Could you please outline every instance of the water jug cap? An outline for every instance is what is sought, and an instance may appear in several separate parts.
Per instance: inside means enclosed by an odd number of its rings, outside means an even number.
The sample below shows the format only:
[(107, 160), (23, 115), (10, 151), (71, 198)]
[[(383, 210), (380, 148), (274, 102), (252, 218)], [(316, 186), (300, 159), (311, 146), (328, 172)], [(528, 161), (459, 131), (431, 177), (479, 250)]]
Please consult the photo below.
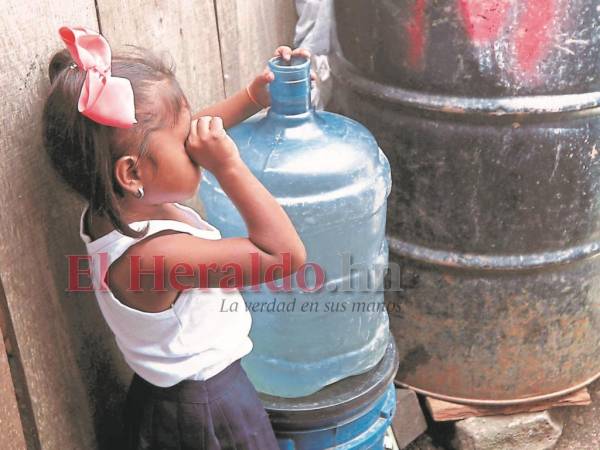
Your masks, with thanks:
[(268, 62), (269, 68), (275, 76), (269, 87), (271, 98), (271, 110), (278, 114), (287, 115), (296, 115), (308, 112), (310, 108), (310, 86), (311, 82), (310, 73), (310, 59), (303, 56), (292, 56), (288, 62), (280, 56), (271, 58)]

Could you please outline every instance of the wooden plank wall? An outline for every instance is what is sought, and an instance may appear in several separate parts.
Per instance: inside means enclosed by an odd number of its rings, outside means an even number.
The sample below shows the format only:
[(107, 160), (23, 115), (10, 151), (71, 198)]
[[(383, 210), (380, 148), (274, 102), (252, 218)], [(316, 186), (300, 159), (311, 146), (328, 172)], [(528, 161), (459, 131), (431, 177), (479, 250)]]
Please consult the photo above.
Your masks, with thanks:
[(26, 389), (22, 392), (31, 399), (20, 404), (32, 408), (22, 414), (33, 416), (34, 428), (26, 433), (29, 448), (67, 449), (88, 448), (94, 445), (94, 430), (89, 412), (91, 408), (80, 364), (85, 361), (78, 359), (80, 334), (72, 328), (80, 323), (71, 320), (79, 307), (85, 315), (91, 301), (72, 302), (63, 292), (65, 273), (64, 255), (81, 251), (76, 234), (64, 232), (75, 230), (76, 205), (72, 197), (64, 194), (49, 167), (42, 151), (40, 130), (41, 106), (48, 88), (47, 63), (51, 54), (57, 47), (56, 30), (63, 22), (97, 24), (94, 3), (72, 0), (10, 1), (3, 6), (0, 52), (3, 87), (2, 91), (0, 131), (0, 203), (2, 207), (0, 222), (0, 276), (15, 341), (12, 346), (17, 355), (17, 365), (21, 365)]
[(223, 74), (226, 94), (231, 95), (247, 85), (258, 74), (262, 72), (268, 59), (273, 56), (274, 51), (278, 45), (287, 45), (292, 46), (295, 25), (297, 18), (294, 2), (290, 0), (215, 0), (219, 31), (220, 44), (222, 51)]
[[(13, 353), (11, 346), (11, 341), (3, 330), (9, 331), (7, 311), (3, 307), (6, 303), (1, 301), (0, 308), (0, 413), (0, 422), (1, 426), (0, 439), (0, 449), (11, 449), (20, 450), (26, 448), (26, 442), (24, 436), (24, 430), (25, 426), (21, 423), (18, 407), (16, 392), (13, 382), (9, 360)], [(1, 283), (0, 284), (0, 297), (5, 298)]]
[(118, 47), (130, 43), (135, 43), (151, 48), (158, 53), (169, 52), (175, 61), (177, 78), (191, 104), (196, 108), (218, 101), (224, 97), (224, 93), (218, 35), (213, 0), (175, 0), (150, 2), (146, 0), (97, 0), (98, 8), (103, 35), (108, 39), (112, 46)]
[[(194, 107), (200, 108), (235, 92), (262, 70), (265, 62), (279, 44), (291, 44), (296, 17), (292, 0), (5, 0), (1, 17), (0, 65), (3, 83), (0, 106), (0, 237), (0, 314), (4, 319), (0, 334), (0, 420), (11, 425), (11, 449), (114, 449), (120, 432), (122, 403), (132, 373), (123, 360), (92, 294), (66, 292), (67, 282), (66, 254), (86, 254), (78, 233), (79, 219), (83, 202), (60, 182), (50, 168), (41, 144), (41, 108), (49, 87), (47, 67), (51, 54), (63, 46), (56, 32), (62, 24), (83, 25), (103, 32), (114, 49), (127, 43), (149, 47), (156, 51), (168, 51), (176, 65), (178, 79)], [(12, 350), (10, 370), (12, 380), (7, 380), (6, 353), (1, 339), (3, 332)], [(191, 198), (187, 203), (201, 210), (200, 202)]]

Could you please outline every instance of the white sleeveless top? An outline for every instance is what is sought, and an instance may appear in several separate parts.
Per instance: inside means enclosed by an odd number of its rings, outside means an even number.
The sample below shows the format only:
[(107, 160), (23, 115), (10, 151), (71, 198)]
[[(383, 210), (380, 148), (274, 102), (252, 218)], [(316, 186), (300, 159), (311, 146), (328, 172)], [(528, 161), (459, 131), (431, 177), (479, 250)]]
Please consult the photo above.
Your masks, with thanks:
[[(251, 316), (238, 289), (224, 290), (219, 288), (203, 289), (195, 288), (183, 290), (173, 305), (167, 310), (154, 313), (141, 311), (127, 306), (118, 300), (103, 281), (109, 266), (126, 251), (128, 247), (144, 238), (133, 238), (114, 230), (93, 241), (85, 232), (84, 219), (89, 203), (83, 210), (80, 221), (80, 235), (91, 258), (90, 266), (96, 298), (104, 318), (115, 336), (116, 342), (128, 365), (140, 376), (156, 386), (169, 387), (184, 379), (205, 380), (217, 374), (233, 362), (252, 351), (253, 343), (248, 335), (251, 327)], [(221, 239), (219, 230), (202, 219), (199, 213), (184, 205), (173, 203), (188, 214), (199, 224), (197, 228), (180, 221), (172, 220), (153, 219), (130, 223), (131, 228), (142, 230), (149, 221), (149, 228), (145, 237), (165, 229), (181, 231), (205, 239)]]

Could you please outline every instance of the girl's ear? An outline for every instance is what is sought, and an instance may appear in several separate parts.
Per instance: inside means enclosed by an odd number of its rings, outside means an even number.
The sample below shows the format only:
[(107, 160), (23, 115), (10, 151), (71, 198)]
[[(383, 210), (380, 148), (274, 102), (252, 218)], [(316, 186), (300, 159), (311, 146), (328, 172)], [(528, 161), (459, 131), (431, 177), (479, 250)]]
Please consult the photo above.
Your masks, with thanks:
[(141, 169), (139, 164), (136, 166), (138, 159), (136, 156), (126, 155), (121, 157), (115, 162), (114, 169), (115, 178), (117, 182), (122, 188), (126, 192), (130, 193), (131, 195), (136, 196), (139, 187), (143, 187), (143, 184), (141, 180)]

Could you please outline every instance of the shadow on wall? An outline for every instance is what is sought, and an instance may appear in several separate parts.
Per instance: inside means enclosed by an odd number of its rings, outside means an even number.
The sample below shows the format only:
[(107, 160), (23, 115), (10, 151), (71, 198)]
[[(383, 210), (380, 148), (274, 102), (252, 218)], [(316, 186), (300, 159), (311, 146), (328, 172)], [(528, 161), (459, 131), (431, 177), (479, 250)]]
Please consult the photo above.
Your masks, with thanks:
[[(124, 360), (117, 346), (112, 333), (102, 315), (93, 292), (68, 292), (68, 274), (67, 255), (86, 255), (85, 244), (74, 239), (58, 240), (51, 238), (61, 235), (62, 230), (79, 230), (79, 222), (83, 204), (75, 195), (58, 188), (55, 192), (55, 199), (47, 205), (69, 204), (69, 217), (54, 217), (55, 208), (51, 206), (45, 207), (44, 214), (48, 216), (46, 231), (48, 239), (44, 239), (48, 246), (47, 251), (51, 268), (50, 275), (54, 281), (51, 285), (56, 286), (65, 328), (89, 404), (99, 450), (113, 450), (118, 447), (122, 431), (122, 414), (126, 393), (133, 373)], [(82, 270), (88, 266), (83, 262), (79, 264)], [(85, 411), (74, 411), (74, 414), (85, 414)], [(81, 277), (82, 282), (88, 277)]]

